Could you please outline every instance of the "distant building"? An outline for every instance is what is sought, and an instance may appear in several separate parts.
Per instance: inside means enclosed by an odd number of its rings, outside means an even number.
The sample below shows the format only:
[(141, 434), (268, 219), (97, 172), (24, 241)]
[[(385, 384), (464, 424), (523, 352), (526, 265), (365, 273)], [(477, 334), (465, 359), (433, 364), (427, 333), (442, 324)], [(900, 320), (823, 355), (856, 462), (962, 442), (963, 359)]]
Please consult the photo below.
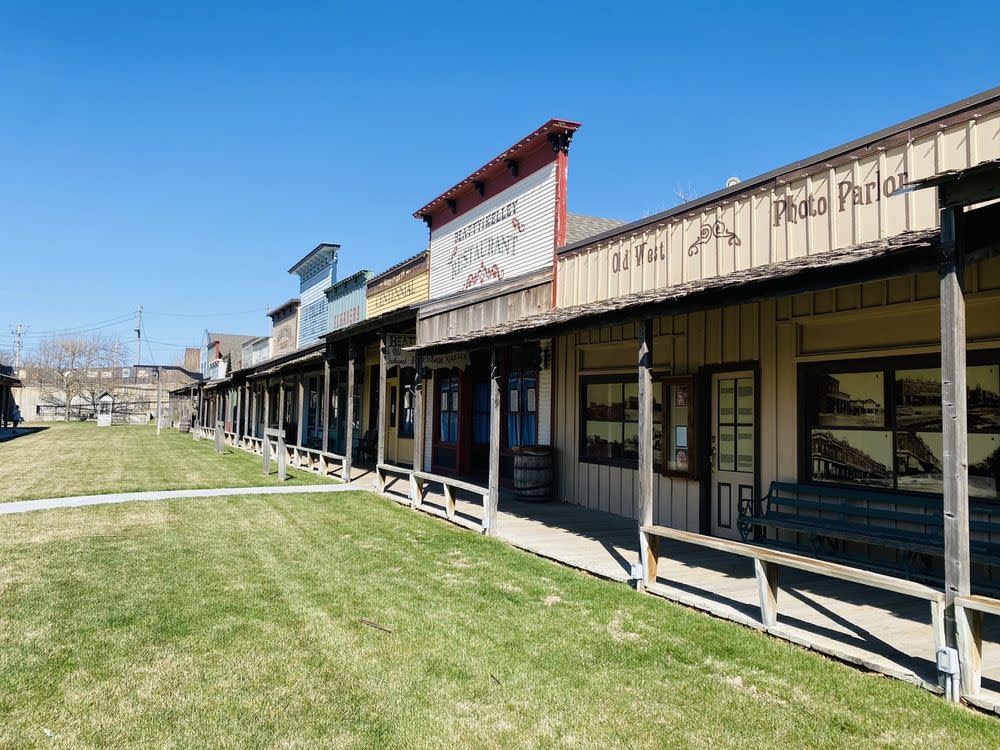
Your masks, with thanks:
[(203, 377), (208, 380), (216, 380), (223, 379), (234, 370), (242, 367), (242, 359), (243, 343), (253, 337), (248, 335), (216, 333), (205, 330), (201, 355), (200, 371)]
[(271, 320), (270, 351), (269, 356), (273, 357), (293, 351), (299, 346), (299, 321), (300, 299), (294, 297), (268, 313)]
[(331, 243), (321, 243), (289, 269), (289, 273), (299, 277), (300, 284), (297, 347), (300, 348), (314, 342), (327, 331), (329, 316), (326, 290), (337, 281), (337, 264), (340, 245)]

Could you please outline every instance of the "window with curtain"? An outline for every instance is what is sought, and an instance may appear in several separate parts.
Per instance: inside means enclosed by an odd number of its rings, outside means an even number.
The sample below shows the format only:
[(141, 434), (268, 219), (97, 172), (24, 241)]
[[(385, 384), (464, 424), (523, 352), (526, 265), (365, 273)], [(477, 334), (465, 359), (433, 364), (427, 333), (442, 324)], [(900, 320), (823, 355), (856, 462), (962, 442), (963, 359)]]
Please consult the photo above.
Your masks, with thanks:
[(473, 391), (474, 396), (473, 411), (473, 443), (481, 445), (489, 443), (490, 431), (490, 386), (489, 381), (482, 381), (475, 384)]
[(400, 404), (399, 408), (400, 418), (398, 433), (401, 438), (413, 438), (415, 413), (414, 398), (415, 369), (410, 367), (402, 368), (401, 377)]
[(509, 372), (507, 379), (507, 448), (537, 444), (538, 408), (538, 370), (520, 370)]
[(459, 410), (459, 379), (456, 374), (439, 376), (438, 383), (439, 420), (439, 441), (445, 443), (456, 443), (458, 438)]

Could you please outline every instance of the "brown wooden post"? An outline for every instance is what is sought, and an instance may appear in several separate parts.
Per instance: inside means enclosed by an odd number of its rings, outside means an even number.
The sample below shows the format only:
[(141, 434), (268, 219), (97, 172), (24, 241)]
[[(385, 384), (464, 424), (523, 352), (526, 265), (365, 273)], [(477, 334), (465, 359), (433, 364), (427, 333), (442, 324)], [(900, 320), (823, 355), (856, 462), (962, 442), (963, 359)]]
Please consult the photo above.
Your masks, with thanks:
[(303, 447), (304, 424), (305, 412), (305, 396), (304, 377), (303, 373), (299, 373), (297, 377), (297, 425), (296, 446)]
[[(940, 268), (940, 304), (941, 316), (943, 433), (942, 437), (946, 595), (946, 605), (951, 611), (955, 596), (970, 594), (968, 508), (968, 475), (965, 304), (960, 269), (959, 250), (956, 245), (956, 214), (959, 209), (948, 208), (941, 211), (942, 262)], [(948, 615), (949, 644), (954, 645), (954, 616), (952, 610)]]
[(345, 421), (345, 438), (343, 470), (343, 481), (351, 481), (353, 466), (353, 430), (354, 412), (355, 368), (355, 353), (353, 342), (349, 341), (348, 345), (346, 410)]
[(329, 446), (328, 433), (331, 402), (331, 365), (328, 357), (324, 357), (324, 364), (323, 388), (322, 405), (322, 439), (321, 448), (322, 452), (327, 453)]
[(758, 590), (761, 612), (761, 623), (768, 628), (777, 624), (778, 565), (772, 562), (754, 559), (754, 568), (758, 586)]
[[(263, 407), (264, 411), (263, 416), (263, 430), (266, 431), (270, 426), (270, 386), (265, 380), (262, 385), (263, 393)], [(264, 444), (264, 452), (268, 452), (266, 441)]]
[(235, 444), (238, 448), (243, 434), (241, 422), (243, 414), (243, 387), (241, 386), (236, 389), (236, 411), (233, 428), (235, 435)]
[(955, 227), (961, 217), (961, 207), (947, 207), (940, 212), (942, 256), (939, 275), (940, 284), (942, 409), (943, 501), (945, 588), (945, 637), (949, 646), (957, 648), (957, 624), (954, 603), (955, 597), (970, 594), (970, 552), (968, 502), (968, 463), (965, 299), (962, 284), (962, 259), (960, 241), (960, 227)]
[[(422, 362), (422, 357), (418, 354), (415, 359), (415, 372), (413, 401), (414, 415), (413, 437), (414, 449), (412, 462), (413, 472), (419, 472), (423, 470), (424, 443), (424, 418)], [(418, 508), (422, 500), (423, 484), (422, 480), (411, 474), (411, 482), (410, 495), (411, 507)]]
[(484, 511), (483, 526), (484, 532), (489, 535), (497, 535), (496, 523), (499, 495), (500, 473), (500, 420), (501, 416), (500, 405), (500, 365), (496, 344), (491, 349), (490, 384), (490, 433), (488, 489)]
[(275, 426), (278, 430), (285, 431), (285, 389), (283, 379), (278, 385), (278, 410), (276, 424)]
[(385, 463), (386, 435), (387, 416), (386, 411), (386, 392), (387, 370), (385, 334), (381, 334), (379, 338), (379, 367), (378, 398), (377, 450), (376, 455), (376, 491), (383, 492), (385, 484), (384, 476), (377, 467)]
[(643, 526), (651, 526), (653, 522), (653, 418), (652, 356), (653, 334), (653, 322), (651, 317), (639, 322), (638, 373), (638, 420), (638, 469), (639, 491), (638, 503), (640, 550), (640, 561), (642, 568), (642, 578), (638, 585), (642, 588), (656, 581), (657, 555), (657, 537), (641, 530)]

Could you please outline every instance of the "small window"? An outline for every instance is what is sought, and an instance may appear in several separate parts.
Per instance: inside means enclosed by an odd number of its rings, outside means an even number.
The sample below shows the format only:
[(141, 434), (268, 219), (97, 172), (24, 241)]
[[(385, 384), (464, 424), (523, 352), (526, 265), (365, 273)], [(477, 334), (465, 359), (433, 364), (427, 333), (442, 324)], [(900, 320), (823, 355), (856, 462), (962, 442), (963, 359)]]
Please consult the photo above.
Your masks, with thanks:
[(511, 371), (508, 376), (507, 401), (508, 412), (507, 427), (507, 440), (509, 448), (537, 444), (537, 392), (538, 372), (534, 370)]
[(415, 373), (414, 368), (402, 368), (401, 375), (400, 405), (399, 409), (400, 413), (399, 436), (405, 438), (413, 438), (415, 411), (414, 401)]
[(459, 379), (457, 375), (445, 375), (439, 378), (438, 392), (439, 410), (439, 441), (445, 443), (456, 443), (458, 438), (459, 408)]
[[(663, 453), (662, 464), (662, 474), (693, 478), (697, 475), (695, 403), (695, 381), (691, 378), (667, 378), (662, 383), (665, 400), (663, 411), (663, 432), (665, 439), (661, 441)], [(659, 447), (656, 443), (654, 429), (654, 451)]]

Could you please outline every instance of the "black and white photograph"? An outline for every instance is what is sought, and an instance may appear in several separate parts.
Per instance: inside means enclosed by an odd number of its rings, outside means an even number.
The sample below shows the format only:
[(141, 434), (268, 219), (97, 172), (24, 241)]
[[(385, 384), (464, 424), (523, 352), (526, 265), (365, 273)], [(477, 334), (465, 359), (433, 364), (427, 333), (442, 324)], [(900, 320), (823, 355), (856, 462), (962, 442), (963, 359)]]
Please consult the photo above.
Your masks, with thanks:
[(892, 437), (890, 432), (859, 430), (814, 430), (811, 434), (811, 467), (812, 479), (817, 481), (885, 487), (892, 487)]
[(883, 426), (885, 422), (885, 400), (884, 373), (874, 372), (827, 374), (818, 374), (808, 377), (807, 386), (811, 391), (814, 414), (813, 424), (824, 427), (865, 426)]

